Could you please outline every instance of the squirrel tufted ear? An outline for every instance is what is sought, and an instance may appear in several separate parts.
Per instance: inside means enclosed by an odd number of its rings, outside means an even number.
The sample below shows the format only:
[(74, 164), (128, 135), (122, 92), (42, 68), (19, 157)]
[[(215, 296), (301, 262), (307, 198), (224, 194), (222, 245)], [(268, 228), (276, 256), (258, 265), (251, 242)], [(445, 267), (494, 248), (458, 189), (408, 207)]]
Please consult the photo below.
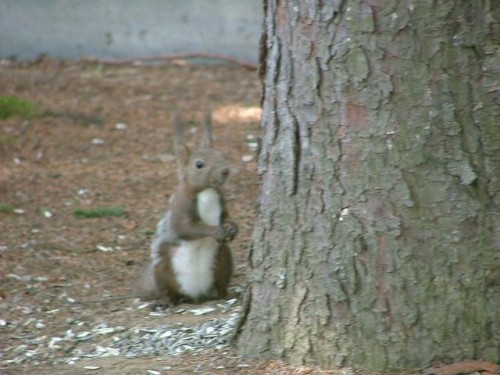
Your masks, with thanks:
[(172, 116), (172, 122), (174, 130), (175, 140), (176, 143), (183, 144), (184, 142), (184, 126), (181, 120), (181, 116), (179, 111), (176, 111)]
[(189, 148), (184, 144), (184, 127), (181, 121), (180, 114), (177, 110), (173, 115), (172, 120), (174, 128), (174, 147), (175, 153), (177, 157), (177, 162), (179, 177), (183, 181), (186, 177), (185, 166), (189, 160), (190, 152)]
[(186, 166), (189, 160), (190, 155), (190, 151), (188, 147), (186, 145), (182, 144), (176, 144), (175, 146), (175, 150), (177, 158), (177, 163), (179, 179), (184, 180), (186, 180), (187, 176)]
[(203, 134), (201, 145), (203, 147), (212, 147), (212, 130), (211, 123), (212, 117), (211, 112), (212, 111), (208, 110), (205, 113), (204, 123), (203, 125), (204, 129)]

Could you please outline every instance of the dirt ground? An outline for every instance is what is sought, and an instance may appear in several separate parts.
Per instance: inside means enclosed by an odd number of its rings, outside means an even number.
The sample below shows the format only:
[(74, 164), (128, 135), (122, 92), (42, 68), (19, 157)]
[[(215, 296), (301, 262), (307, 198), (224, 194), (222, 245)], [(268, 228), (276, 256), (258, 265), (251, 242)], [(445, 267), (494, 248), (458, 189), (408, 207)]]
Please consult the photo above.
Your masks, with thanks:
[[(259, 135), (260, 87), (256, 72), (233, 66), (193, 66), (178, 64), (159, 66), (107, 66), (91, 63), (44, 60), (36, 63), (24, 65), (3, 61), (0, 67), (0, 95), (12, 95), (35, 102), (41, 110), (32, 118), (13, 117), (0, 122), (0, 374), (191, 374), (326, 374), (331, 372), (305, 367), (292, 367), (280, 362), (239, 357), (229, 348), (189, 352), (174, 356), (144, 356), (129, 358), (114, 356), (79, 359), (68, 364), (73, 351), (108, 345), (112, 334), (97, 335), (88, 341), (57, 341), (63, 336), (88, 330), (99, 325), (109, 327), (155, 327), (162, 324), (193, 324), (230, 313), (218, 310), (201, 315), (193, 315), (190, 310), (225, 302), (208, 301), (200, 305), (182, 304), (176, 313), (155, 314), (134, 296), (138, 276), (149, 255), (149, 246), (157, 222), (165, 210), (168, 197), (177, 183), (170, 117), (175, 110), (181, 110), (192, 132), (196, 133), (205, 108), (212, 107), (215, 144), (229, 157), (233, 172), (225, 187), (231, 216), (239, 223), (240, 231), (232, 246), (236, 264), (232, 298), (241, 299), (240, 291), (245, 281), (245, 264), (258, 190), (255, 149), (248, 146)], [(125, 209), (124, 215), (114, 217), (84, 218), (75, 216), (75, 210), (118, 205)], [(196, 134), (190, 134), (187, 141), (194, 145)]]

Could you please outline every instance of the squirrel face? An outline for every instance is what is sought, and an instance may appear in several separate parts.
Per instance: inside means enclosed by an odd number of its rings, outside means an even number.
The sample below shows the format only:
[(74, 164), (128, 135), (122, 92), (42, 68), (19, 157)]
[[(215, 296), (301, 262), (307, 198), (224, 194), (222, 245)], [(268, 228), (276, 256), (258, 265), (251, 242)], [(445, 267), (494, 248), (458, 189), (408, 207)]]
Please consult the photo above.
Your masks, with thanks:
[(226, 180), (229, 174), (229, 169), (225, 160), (221, 153), (211, 148), (203, 148), (194, 151), (190, 154), (187, 162), (183, 169), (185, 173), (184, 180), (196, 191), (200, 191), (209, 188), (216, 188), (222, 185)]

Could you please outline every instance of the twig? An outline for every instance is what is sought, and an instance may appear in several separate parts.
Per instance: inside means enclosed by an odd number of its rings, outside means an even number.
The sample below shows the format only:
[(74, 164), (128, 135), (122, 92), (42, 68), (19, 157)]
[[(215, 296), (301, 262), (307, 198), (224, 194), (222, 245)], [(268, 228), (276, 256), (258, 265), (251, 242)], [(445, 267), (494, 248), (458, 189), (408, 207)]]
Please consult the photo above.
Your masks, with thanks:
[(92, 300), (80, 301), (71, 302), (70, 304), (90, 304), (108, 302), (120, 300), (124, 300), (134, 298), (143, 298), (144, 296), (145, 295), (137, 294), (133, 294), (129, 295), (124, 295), (111, 297), (107, 297), (105, 298)]
[(233, 57), (205, 52), (180, 52), (182, 53), (177, 53), (162, 55), (143, 57), (129, 59), (107, 58), (100, 58), (92, 56), (88, 56), (81, 59), (84, 61), (108, 65), (128, 65), (140, 62), (150, 62), (167, 61), (183, 59), (188, 59), (199, 58), (219, 60), (244, 67), (248, 69), (255, 70), (258, 68), (258, 64), (253, 63)]

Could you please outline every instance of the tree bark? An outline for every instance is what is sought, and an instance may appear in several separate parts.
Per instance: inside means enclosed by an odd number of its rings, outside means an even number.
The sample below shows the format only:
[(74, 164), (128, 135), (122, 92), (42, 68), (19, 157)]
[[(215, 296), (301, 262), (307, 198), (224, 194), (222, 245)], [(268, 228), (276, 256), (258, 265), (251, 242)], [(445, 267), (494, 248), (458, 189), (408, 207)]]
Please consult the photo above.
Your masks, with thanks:
[(329, 367), (349, 366), (379, 371), (417, 368), (464, 359), (499, 361), (500, 285), (500, 90), (500, 8), (495, 1), (367, 0), (363, 1), (327, 0), (312, 1), (269, 0), (265, 2), (264, 45), (263, 137), (259, 163), (262, 184), (259, 208), (250, 248), (248, 302), (236, 342), (240, 354), (283, 358), (295, 364), (313, 364)]

